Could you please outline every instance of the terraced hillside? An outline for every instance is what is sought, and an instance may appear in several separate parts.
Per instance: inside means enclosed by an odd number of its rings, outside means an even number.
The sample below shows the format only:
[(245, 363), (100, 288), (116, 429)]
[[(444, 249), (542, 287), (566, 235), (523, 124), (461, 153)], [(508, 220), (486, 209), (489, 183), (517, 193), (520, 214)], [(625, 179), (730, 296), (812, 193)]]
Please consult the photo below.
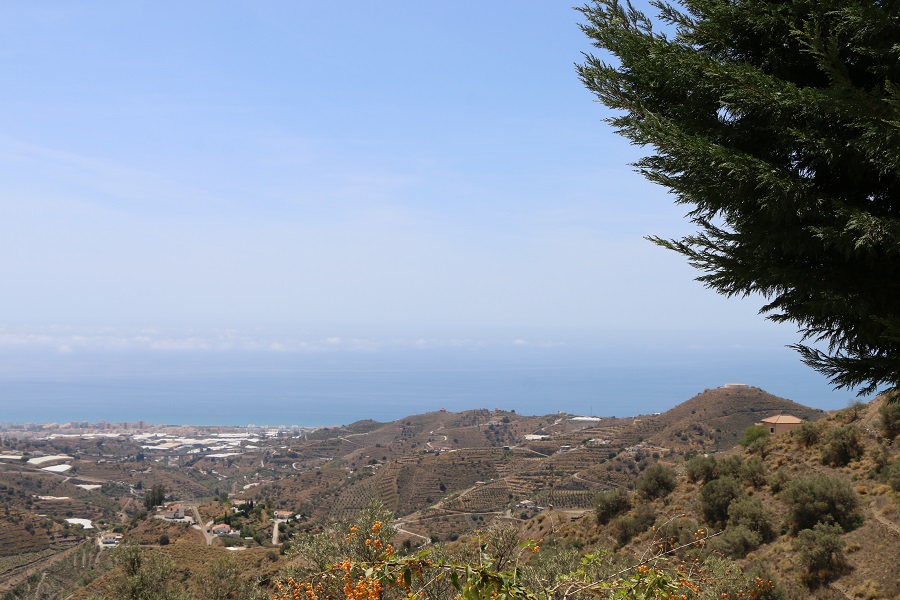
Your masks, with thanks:
[[(92, 549), (78, 549), (85, 533), (64, 523), (64, 516), (92, 517), (146, 545), (162, 545), (178, 562), (179, 574), (187, 580), (231, 545), (247, 548), (236, 555), (261, 577), (288, 560), (276, 547), (292, 535), (319, 531), (327, 521), (348, 519), (376, 498), (394, 513), (401, 531), (395, 542), (411, 546), (437, 541), (454, 541), (476, 529), (484, 530), (496, 520), (520, 524), (537, 539), (549, 534), (566, 535), (586, 550), (599, 542), (626, 552), (646, 547), (654, 525), (660, 525), (675, 514), (688, 513), (689, 526), (726, 527), (728, 522), (704, 522), (703, 481), (689, 480), (685, 451), (722, 448), (738, 437), (746, 425), (780, 411), (815, 420), (822, 414), (748, 387), (706, 391), (666, 413), (625, 418), (599, 418), (560, 414), (531, 418), (504, 411), (433, 412), (386, 423), (366, 422), (245, 446), (232, 456), (179, 455), (118, 463), (84, 455), (72, 460), (78, 479), (41, 471), (20, 461), (5, 466), (0, 483), (0, 551), (0, 581), (14, 581), (18, 599), (44, 598), (47, 585), (59, 587), (66, 577), (91, 578), (91, 564), (102, 570)], [(895, 597), (897, 585), (873, 572), (876, 561), (867, 544), (887, 556), (900, 538), (896, 494), (889, 467), (900, 460), (895, 445), (880, 434), (877, 410), (860, 408), (824, 419), (816, 441), (802, 441), (794, 435), (771, 440), (766, 452), (754, 456), (738, 447), (716, 456), (739, 481), (738, 494), (762, 500), (775, 528), (782, 527), (789, 511), (781, 490), (794, 478), (823, 474), (848, 480), (859, 499), (862, 524), (843, 534), (852, 571), (842, 575), (843, 597)], [(170, 496), (198, 504), (202, 521), (228, 522), (244, 532), (241, 537), (209, 539), (201, 530), (142, 515), (143, 493), (132, 488), (140, 480), (144, 490), (155, 482), (171, 483)], [(774, 564), (788, 582), (798, 582), (801, 575), (789, 530), (785, 538), (776, 536), (744, 559), (758, 565)], [(598, 492), (615, 488), (626, 489), (633, 508), (614, 523), (598, 524), (593, 508)], [(663, 499), (640, 495), (638, 481), (651, 465), (662, 464), (676, 471), (677, 488)], [(822, 463), (831, 435), (858, 429), (861, 451), (841, 467)], [(282, 524), (273, 520), (276, 508), (297, 513)], [(84, 489), (73, 485), (105, 477), (101, 489)], [(241, 510), (237, 501), (253, 499), (255, 505)], [(273, 530), (283, 529), (281, 538), (273, 543)], [(864, 587), (869, 580), (877, 582), (878, 590)]]
[(775, 396), (755, 387), (748, 386), (734, 387), (724, 386), (713, 389), (708, 389), (662, 414), (645, 420), (638, 428), (644, 436), (663, 446), (682, 449), (707, 450), (721, 450), (733, 447), (747, 428), (765, 418), (779, 414), (789, 414), (807, 421), (814, 421), (824, 417), (824, 412)]

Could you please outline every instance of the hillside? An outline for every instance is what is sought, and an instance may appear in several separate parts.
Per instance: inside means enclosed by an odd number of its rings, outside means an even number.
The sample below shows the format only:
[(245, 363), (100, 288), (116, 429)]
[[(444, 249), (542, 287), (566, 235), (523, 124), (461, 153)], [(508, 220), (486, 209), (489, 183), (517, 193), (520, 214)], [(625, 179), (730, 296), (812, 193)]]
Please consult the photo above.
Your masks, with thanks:
[[(662, 462), (678, 474), (674, 490), (661, 499), (647, 499), (631, 491), (631, 508), (601, 525), (593, 516), (567, 523), (561, 535), (584, 546), (607, 545), (638, 554), (660, 536), (651, 526), (685, 544), (691, 540), (694, 532), (700, 529), (722, 534), (710, 542), (709, 550), (735, 558), (743, 568), (775, 579), (786, 598), (838, 599), (843, 598), (900, 598), (900, 578), (883, 564), (886, 556), (892, 556), (900, 545), (900, 450), (882, 430), (879, 410), (885, 401), (881, 397), (866, 405), (856, 406), (824, 416), (810, 428), (772, 437), (761, 453), (752, 453), (737, 447), (713, 457), (697, 457), (687, 461), (673, 457)], [(819, 572), (812, 586), (805, 584), (805, 561), (797, 545), (798, 536), (789, 529), (791, 506), (787, 491), (793, 483), (819, 477), (844, 486), (857, 508), (841, 536), (838, 565), (831, 573)], [(739, 482), (735, 498), (760, 500), (764, 516), (760, 517), (773, 532), (772, 540), (759, 544), (736, 530), (730, 505), (724, 521), (718, 523), (707, 514), (711, 505), (704, 494), (705, 479), (692, 479), (691, 475), (701, 462), (716, 464), (710, 480), (731, 476)], [(540, 526), (530, 532), (533, 537), (547, 534), (547, 528)], [(806, 500), (812, 506), (825, 501), (819, 496)], [(834, 453), (835, 448), (850, 448), (846, 455)], [(698, 556), (704, 553), (690, 552), (685, 556)]]
[(807, 421), (815, 421), (825, 416), (825, 412), (770, 394), (753, 386), (723, 387), (708, 389), (671, 409), (647, 421), (643, 429), (657, 444), (674, 448), (702, 451), (716, 451), (728, 449), (735, 446), (746, 429), (765, 418), (780, 414), (789, 414)]
[[(366, 421), (309, 432), (281, 432), (233, 445), (233, 452), (203, 450), (213, 442), (190, 440), (187, 447), (168, 442), (158, 455), (146, 449), (147, 457), (125, 438), (110, 441), (124, 456), (100, 455), (94, 439), (65, 439), (71, 470), (61, 474), (21, 461), (0, 461), (5, 489), (0, 487), (0, 531), (7, 531), (0, 592), (13, 593), (6, 600), (26, 600), (40, 585), (41, 597), (61, 598), (66, 573), (79, 572), (78, 579), (97, 592), (108, 588), (106, 552), (79, 550), (79, 560), (60, 560), (88, 534), (64, 520), (72, 516), (91, 518), (102, 529), (122, 532), (126, 539), (151, 547), (165, 539), (182, 581), (196, 587), (193, 574), (207, 571), (227, 546), (242, 551), (256, 575), (268, 578), (292, 562), (278, 548), (293, 536), (325, 531), (332, 522), (350, 520), (375, 498), (393, 513), (399, 532), (393, 543), (411, 548), (432, 541), (460, 543), (473, 533), (501, 522), (517, 526), (526, 535), (585, 550), (600, 546), (615, 548), (623, 560), (653, 544), (651, 526), (662, 527), (672, 516), (686, 514), (665, 527), (685, 542), (695, 530), (726, 531), (710, 547), (736, 558), (745, 569), (764, 571), (779, 581), (790, 598), (808, 597), (794, 535), (783, 526), (789, 510), (783, 492), (791, 481), (822, 474), (848, 483), (859, 503), (860, 523), (841, 535), (847, 565), (830, 584), (815, 589), (813, 598), (856, 596), (887, 599), (900, 593), (897, 582), (877, 569), (878, 559), (895, 550), (900, 540), (899, 494), (886, 483), (899, 452), (881, 434), (880, 400), (829, 415), (749, 387), (709, 389), (664, 413), (623, 418), (591, 418), (572, 415), (523, 416), (511, 411), (432, 412), (385, 423)], [(722, 521), (709, 520), (703, 496), (704, 482), (694, 477), (699, 459), (714, 461), (716, 478), (726, 475), (740, 479), (741, 497), (761, 500), (776, 536), (752, 549)], [(156, 481), (167, 485), (169, 498), (196, 506), (203, 523), (227, 523), (242, 531), (236, 538), (209, 536), (197, 525), (166, 522), (143, 510), (143, 492)], [(817, 421), (802, 431), (772, 438), (761, 454), (752, 455), (734, 444), (747, 426), (779, 412)], [(632, 508), (605, 525), (598, 524), (593, 505), (599, 494), (619, 489), (626, 493)], [(646, 475), (662, 465), (676, 474), (674, 491), (662, 498), (645, 498), (638, 492)], [(858, 436), (851, 458), (841, 463), (823, 462), (837, 434)], [(61, 441), (11, 441), (18, 451), (63, 452)], [(275, 509), (297, 515), (283, 523), (275, 519)]]

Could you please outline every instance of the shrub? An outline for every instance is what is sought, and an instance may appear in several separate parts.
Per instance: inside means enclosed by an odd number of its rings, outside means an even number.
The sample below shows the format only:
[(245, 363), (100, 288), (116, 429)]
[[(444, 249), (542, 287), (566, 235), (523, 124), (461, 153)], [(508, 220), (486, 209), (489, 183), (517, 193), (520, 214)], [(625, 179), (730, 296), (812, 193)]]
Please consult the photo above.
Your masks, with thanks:
[(761, 458), (757, 456), (753, 456), (744, 463), (741, 475), (744, 482), (756, 488), (761, 486), (766, 483), (767, 470), (765, 464)]
[(742, 525), (734, 527), (728, 527), (725, 531), (710, 542), (710, 548), (732, 558), (744, 558), (749, 552), (758, 548), (762, 541), (761, 537), (758, 533), (753, 531)]
[(160, 546), (168, 545), (170, 542), (169, 536), (164, 533), (159, 536), (159, 538), (158, 542)]
[(843, 570), (845, 564), (843, 551), (844, 543), (840, 536), (842, 532), (841, 527), (836, 524), (817, 523), (814, 528), (801, 530), (794, 542), (794, 547), (800, 556), (803, 565), (806, 571), (806, 581), (810, 586), (833, 578)]
[(761, 542), (769, 542), (775, 538), (775, 531), (771, 514), (762, 501), (754, 497), (744, 497), (733, 500), (729, 505), (727, 510), (728, 518), (728, 527), (744, 527), (759, 535)]
[(612, 490), (598, 493), (595, 498), (595, 511), (598, 522), (604, 525), (610, 522), (611, 519), (628, 510), (631, 505), (627, 492), (621, 488), (617, 488)]
[(886, 444), (882, 441), (870, 451), (870, 458), (874, 467), (873, 474), (875, 476), (881, 475), (890, 462), (891, 453)]
[(711, 456), (697, 456), (686, 462), (686, 472), (688, 479), (692, 482), (700, 482), (704, 484), (710, 481), (716, 477), (717, 470), (717, 461), (715, 457)]
[(719, 461), (716, 470), (716, 477), (730, 476), (736, 479), (741, 479), (744, 468), (744, 461), (742, 456), (738, 455), (731, 455)]
[[(702, 527), (694, 520), (687, 518), (681, 518), (673, 519), (669, 518), (664, 523), (657, 523), (656, 534), (654, 538), (654, 543), (658, 550), (668, 552), (680, 547), (693, 543), (697, 540), (697, 533)], [(700, 554), (700, 547), (696, 547), (683, 548), (680, 554)]]
[(845, 466), (852, 460), (861, 457), (864, 450), (860, 442), (858, 427), (851, 425), (841, 427), (829, 430), (825, 436), (822, 459), (823, 463), (832, 466)]
[(749, 444), (746, 448), (747, 452), (765, 457), (768, 453), (769, 449), (768, 446), (770, 438), (768, 437), (762, 437), (756, 439)]
[(879, 423), (881, 432), (883, 436), (890, 440), (900, 435), (900, 400), (892, 402), (884, 402), (879, 409), (880, 419)]
[(619, 546), (624, 546), (628, 543), (636, 536), (648, 530), (654, 523), (656, 519), (655, 513), (648, 509), (644, 509), (633, 515), (628, 515), (619, 517), (613, 520), (610, 525), (611, 533)]
[(751, 426), (744, 431), (743, 436), (739, 443), (742, 446), (746, 448), (758, 440), (768, 440), (771, 434), (766, 428), (758, 426)]
[(790, 432), (791, 437), (795, 439), (806, 448), (807, 448), (819, 442), (821, 426), (817, 423), (812, 422), (808, 422), (802, 424)]
[(857, 511), (858, 497), (847, 481), (825, 475), (820, 475), (792, 481), (781, 494), (789, 509), (786, 524), (792, 532), (813, 528), (818, 523), (836, 523), (845, 530), (851, 530), (859, 524), (860, 518)]
[(847, 408), (840, 412), (839, 415), (846, 423), (849, 423), (858, 420), (861, 416), (865, 407), (865, 403), (857, 399), (853, 399), (848, 402)]
[(783, 468), (779, 468), (769, 475), (767, 479), (768, 484), (773, 493), (780, 493), (791, 479), (791, 478), (787, 471)]
[(703, 564), (708, 587), (703, 590), (702, 598), (720, 598), (732, 600), (740, 598), (746, 598), (756, 600), (784, 600), (784, 594), (774, 583), (770, 575), (755, 568), (747, 570), (735, 567), (734, 563), (723, 558), (710, 555)]
[(672, 469), (663, 465), (656, 464), (649, 467), (644, 471), (642, 476), (636, 482), (636, 489), (648, 499), (665, 497), (674, 490), (676, 483), (676, 474)]
[(732, 477), (726, 476), (707, 483), (701, 490), (702, 510), (706, 519), (712, 523), (721, 523), (726, 521), (728, 517), (728, 508), (732, 501), (744, 495), (744, 490), (740, 483)]
[(896, 492), (900, 492), (900, 461), (894, 461), (886, 466), (882, 471), (882, 476), (887, 484)]

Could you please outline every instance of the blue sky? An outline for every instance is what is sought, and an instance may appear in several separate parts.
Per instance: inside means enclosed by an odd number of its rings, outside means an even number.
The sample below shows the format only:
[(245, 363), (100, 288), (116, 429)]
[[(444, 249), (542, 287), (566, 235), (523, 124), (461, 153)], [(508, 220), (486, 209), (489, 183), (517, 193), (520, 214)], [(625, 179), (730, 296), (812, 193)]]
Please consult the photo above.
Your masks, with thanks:
[(41, 348), (67, 354), (83, 348), (230, 349), (292, 350), (338, 346), (478, 344), (488, 340), (517, 345), (622, 339), (674, 348), (744, 344), (779, 349), (798, 338), (792, 326), (770, 324), (757, 315), (760, 299), (723, 299), (692, 280), (697, 274), (679, 258), (642, 239), (645, 235), (678, 236), (691, 229), (665, 191), (648, 184), (627, 165), (641, 155), (601, 121), (608, 114), (578, 82), (573, 66), (589, 48), (569, 2), (127, 2), (5, 3), (0, 32), (0, 68), (5, 86), (0, 102), (0, 205), (5, 219), (0, 245), (0, 349)]

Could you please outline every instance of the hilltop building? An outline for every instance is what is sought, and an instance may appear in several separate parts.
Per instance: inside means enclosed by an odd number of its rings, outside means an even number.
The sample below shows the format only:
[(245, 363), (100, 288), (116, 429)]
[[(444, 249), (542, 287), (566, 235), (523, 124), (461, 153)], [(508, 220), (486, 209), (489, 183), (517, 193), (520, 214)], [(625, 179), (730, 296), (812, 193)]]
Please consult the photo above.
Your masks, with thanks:
[(767, 418), (756, 424), (758, 426), (767, 428), (771, 434), (778, 435), (787, 432), (800, 426), (804, 421), (796, 417), (789, 415), (777, 415)]

